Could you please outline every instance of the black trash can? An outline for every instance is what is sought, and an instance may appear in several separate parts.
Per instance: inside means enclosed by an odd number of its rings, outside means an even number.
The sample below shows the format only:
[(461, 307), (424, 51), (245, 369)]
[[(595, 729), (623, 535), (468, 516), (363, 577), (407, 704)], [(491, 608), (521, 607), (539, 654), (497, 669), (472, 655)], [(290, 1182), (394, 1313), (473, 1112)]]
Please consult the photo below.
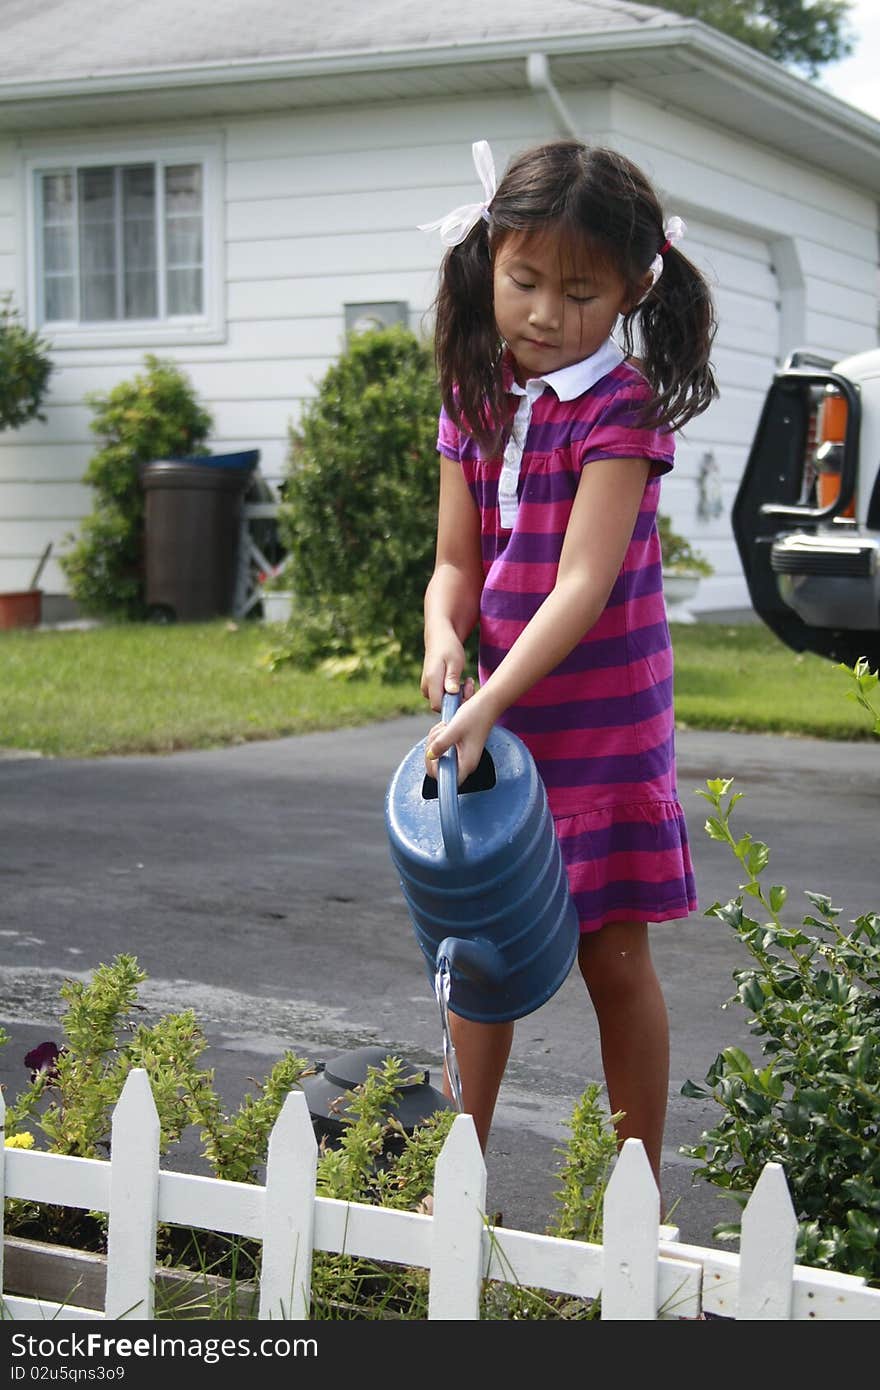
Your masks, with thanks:
[(140, 475), (145, 495), (144, 545), (146, 616), (155, 621), (206, 621), (233, 612), (242, 531), (243, 500), (259, 460), (259, 450), (155, 461), (144, 466)]

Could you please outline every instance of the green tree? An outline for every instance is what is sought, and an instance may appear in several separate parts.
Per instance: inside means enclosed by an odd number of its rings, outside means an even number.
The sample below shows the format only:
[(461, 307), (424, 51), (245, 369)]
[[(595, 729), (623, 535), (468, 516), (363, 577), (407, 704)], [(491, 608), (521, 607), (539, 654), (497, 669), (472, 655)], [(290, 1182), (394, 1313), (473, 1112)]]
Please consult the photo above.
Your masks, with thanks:
[(20, 427), (33, 418), (45, 420), (41, 408), (53, 368), (48, 355), (48, 344), (22, 324), (12, 305), (10, 295), (0, 296), (0, 430)]
[(687, 18), (694, 18), (735, 38), (780, 63), (802, 70), (810, 77), (815, 77), (822, 66), (839, 60), (853, 51), (854, 36), (848, 26), (852, 0), (650, 0), (654, 5)]

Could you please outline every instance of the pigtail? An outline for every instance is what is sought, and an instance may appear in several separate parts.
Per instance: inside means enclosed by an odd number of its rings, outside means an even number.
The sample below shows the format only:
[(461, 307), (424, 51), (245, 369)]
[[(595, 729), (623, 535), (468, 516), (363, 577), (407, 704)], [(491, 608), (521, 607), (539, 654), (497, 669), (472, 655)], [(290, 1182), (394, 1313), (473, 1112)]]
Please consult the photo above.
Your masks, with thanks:
[(486, 221), (481, 218), (463, 242), (448, 249), (441, 264), (439, 288), (436, 303), (435, 356), (443, 405), (454, 422), (474, 438), (485, 454), (493, 453), (499, 445), (508, 408), (500, 371), (502, 344), (495, 325), (492, 269)]
[(719, 394), (709, 358), (717, 326), (711, 293), (705, 279), (695, 265), (672, 245), (663, 254), (663, 273), (643, 302), (627, 315), (624, 324), (624, 350), (632, 353), (632, 321), (638, 313), (642, 368), (655, 394), (649, 410), (651, 422), (677, 430), (706, 409)]

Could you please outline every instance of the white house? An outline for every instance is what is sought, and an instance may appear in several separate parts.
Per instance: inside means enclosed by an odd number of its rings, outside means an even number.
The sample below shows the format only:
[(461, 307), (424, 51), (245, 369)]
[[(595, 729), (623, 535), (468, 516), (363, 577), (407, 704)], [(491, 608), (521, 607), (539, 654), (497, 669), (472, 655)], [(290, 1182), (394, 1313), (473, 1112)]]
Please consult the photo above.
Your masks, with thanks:
[(0, 288), (52, 344), (53, 374), (47, 421), (0, 435), (0, 590), (25, 587), (48, 540), (56, 547), (42, 582), (48, 595), (65, 592), (56, 552), (92, 503), (81, 479), (94, 444), (85, 394), (131, 377), (149, 349), (179, 361), (216, 421), (210, 446), (218, 451), (259, 447), (266, 478), (282, 475), (289, 426), (342, 345), (350, 322), (373, 313), (422, 327), (433, 296), (441, 246), (415, 227), (477, 196), (470, 142), (487, 138), (500, 169), (515, 150), (562, 133), (616, 146), (641, 164), (688, 227), (686, 248), (715, 285), (720, 324), (715, 355), (722, 399), (684, 432), (675, 472), (664, 482), (663, 509), (716, 566), (694, 605), (707, 613), (749, 606), (728, 517), (765, 389), (785, 353), (798, 345), (839, 357), (876, 344), (880, 123), (706, 26), (627, 0), (450, 0), (326, 0), (319, 6), (300, 0), (69, 0), (50, 7), (0, 0)]

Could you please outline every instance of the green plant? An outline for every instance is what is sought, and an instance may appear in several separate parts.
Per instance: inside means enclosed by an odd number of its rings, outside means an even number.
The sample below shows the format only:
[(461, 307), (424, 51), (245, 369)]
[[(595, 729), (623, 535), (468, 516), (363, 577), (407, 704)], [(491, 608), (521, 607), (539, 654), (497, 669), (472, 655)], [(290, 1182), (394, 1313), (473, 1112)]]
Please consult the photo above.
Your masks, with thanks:
[(69, 536), (69, 548), (59, 559), (69, 584), (71, 594), (85, 613), (131, 620), (143, 616), (143, 533), (144, 499), (140, 476), (142, 465), (158, 460), (195, 456), (205, 452), (203, 444), (212, 426), (211, 416), (198, 404), (187, 377), (177, 365), (147, 353), (144, 372), (114, 387), (108, 394), (94, 393), (85, 398), (96, 413), (89, 426), (103, 443), (89, 463), (83, 480), (95, 490), (95, 508), (82, 522), (79, 538)]
[[(191, 1010), (164, 1016), (151, 1026), (134, 1024), (138, 988), (147, 976), (132, 955), (120, 954), (109, 964), (99, 964), (90, 981), (66, 980), (59, 991), (68, 1005), (60, 1020), (63, 1034), (61, 1045), (48, 1040), (25, 1057), (32, 1079), (7, 1109), (6, 1130), (16, 1146), (29, 1147), (35, 1133), (45, 1136), (47, 1151), (81, 1157), (105, 1157), (109, 1151), (112, 1113), (131, 1068), (146, 1069), (160, 1122), (160, 1153), (166, 1154), (189, 1124), (201, 1124), (205, 1153), (216, 1175), (251, 1182), (265, 1158), (269, 1135), (287, 1094), (307, 1069), (308, 1063), (287, 1051), (277, 1062), (255, 1098), (247, 1094), (236, 1112), (227, 1115), (214, 1089), (214, 1072), (197, 1064), (208, 1043)], [(6, 1229), (93, 1248), (103, 1245), (104, 1221), (62, 1208), (41, 1208), (25, 1202), (10, 1204)]]
[(607, 1185), (617, 1154), (617, 1138), (614, 1126), (622, 1117), (622, 1112), (612, 1116), (605, 1115), (599, 1104), (600, 1087), (592, 1082), (576, 1103), (569, 1123), (570, 1137), (561, 1152), (564, 1160), (559, 1174), (562, 1186), (555, 1196), (559, 1207), (549, 1230), (550, 1234), (591, 1243), (602, 1243), (602, 1206)]
[(224, 1113), (221, 1101), (213, 1087), (213, 1074), (203, 1073), (188, 1099), (191, 1119), (200, 1125), (204, 1156), (209, 1162), (215, 1177), (240, 1182), (255, 1182), (267, 1152), (270, 1135), (287, 1095), (310, 1069), (307, 1061), (288, 1051), (273, 1066), (256, 1096), (246, 1093), (236, 1112), (231, 1115)]
[(873, 722), (873, 733), (880, 735), (880, 673), (871, 670), (867, 658), (861, 657), (852, 668), (844, 663), (837, 664), (835, 668), (845, 673), (850, 679), (854, 688), (846, 691), (846, 697), (860, 705), (869, 715)]
[(340, 1113), (344, 1128), (336, 1146), (323, 1145), (317, 1180), (318, 1195), (403, 1209), (415, 1208), (432, 1189), (434, 1164), (454, 1118), (452, 1110), (439, 1110), (409, 1135), (394, 1115), (399, 1091), (408, 1074), (403, 1060), (390, 1055), (380, 1067), (369, 1067), (365, 1083), (344, 1093), (347, 1105)]
[(706, 557), (692, 547), (687, 539), (673, 529), (670, 519), (666, 514), (657, 512), (657, 524), (661, 545), (663, 571), (673, 573), (687, 573), (705, 576), (711, 575), (714, 571), (713, 567)]
[[(729, 925), (750, 953), (753, 964), (735, 973), (736, 990), (732, 1000), (750, 1011), (749, 1030), (762, 1040), (763, 1063), (757, 1065), (741, 1048), (727, 1047), (716, 1058), (706, 1076), (708, 1090), (687, 1081), (682, 1094), (715, 1100), (724, 1112), (719, 1122), (683, 1153), (700, 1161), (695, 1176), (709, 1180), (743, 1206), (768, 1160), (783, 1164), (799, 1225), (798, 1250), (800, 1262), (880, 1280), (880, 915), (870, 911), (854, 919), (846, 932), (839, 925), (840, 910), (822, 893), (806, 892), (812, 908), (797, 926), (782, 920), (788, 890), (780, 884), (765, 889), (760, 880), (769, 863), (769, 847), (748, 834), (736, 838), (730, 828), (730, 813), (743, 794), (729, 792), (734, 779), (719, 777), (698, 793), (713, 807), (705, 828), (711, 838), (727, 845), (747, 876), (738, 896), (725, 905), (717, 903), (706, 913)], [(740, 1227), (735, 1223), (717, 1227), (716, 1236), (735, 1235)]]
[(131, 1020), (139, 984), (147, 977), (132, 955), (118, 955), (110, 965), (100, 965), (89, 982), (66, 980), (59, 990), (68, 1007), (60, 1020), (65, 1039), (60, 1047), (47, 1042), (26, 1057), (32, 1071), (32, 1081), (7, 1111), (7, 1126), (13, 1135), (30, 1124), (45, 1135), (50, 1152), (93, 1158), (107, 1153), (113, 1108), (132, 1067), (147, 1069), (161, 1125), (160, 1149), (165, 1152), (190, 1121), (188, 1090), (201, 1079), (195, 1062), (207, 1044), (191, 1011), (170, 1015), (151, 1026), (135, 1026)]
[(289, 555), (296, 596), (297, 632), (290, 658), (299, 662), (357, 654), (357, 643), (396, 643), (405, 660), (421, 662), (424, 591), (433, 565), (438, 479), (436, 436), (439, 397), (431, 351), (407, 329), (401, 326), (352, 335), (344, 352), (325, 374), (315, 398), (305, 406), (299, 427), (292, 430), (278, 529)]
[(300, 623), (298, 613), (296, 622), (287, 629), (273, 647), (261, 654), (258, 665), (274, 674), (287, 667), (315, 671), (331, 680), (356, 681), (376, 680), (384, 684), (410, 682), (416, 687), (421, 664), (402, 650), (400, 641), (391, 633), (377, 636), (343, 638), (330, 634), (312, 622)]
[(20, 322), (9, 295), (0, 296), (0, 431), (11, 428), (18, 428), (34, 418), (44, 421), (46, 417), (40, 412), (53, 368), (48, 355), (49, 345), (35, 332), (30, 331)]
[[(452, 1110), (438, 1111), (407, 1136), (392, 1113), (396, 1091), (405, 1076), (402, 1061), (389, 1056), (382, 1068), (369, 1068), (366, 1083), (346, 1093), (348, 1105), (342, 1113), (344, 1128), (337, 1149), (323, 1148), (318, 1167), (317, 1188), (319, 1195), (407, 1210), (418, 1208), (433, 1187), (434, 1167), (454, 1117)], [(561, 1190), (555, 1194), (559, 1210), (547, 1233), (573, 1239), (600, 1241), (602, 1200), (617, 1150), (614, 1118), (604, 1112), (599, 1099), (600, 1087), (590, 1084), (572, 1111), (569, 1140), (562, 1147)], [(384, 1266), (343, 1256), (315, 1255), (315, 1303), (326, 1308), (341, 1299), (360, 1316), (425, 1317), (428, 1283), (424, 1270)], [(485, 1280), (481, 1296), (481, 1316), (484, 1320), (587, 1319), (598, 1316), (598, 1303), (510, 1282)]]
[(270, 573), (260, 573), (259, 578), (261, 592), (288, 592), (293, 590), (293, 579), (289, 563), (283, 563)]

